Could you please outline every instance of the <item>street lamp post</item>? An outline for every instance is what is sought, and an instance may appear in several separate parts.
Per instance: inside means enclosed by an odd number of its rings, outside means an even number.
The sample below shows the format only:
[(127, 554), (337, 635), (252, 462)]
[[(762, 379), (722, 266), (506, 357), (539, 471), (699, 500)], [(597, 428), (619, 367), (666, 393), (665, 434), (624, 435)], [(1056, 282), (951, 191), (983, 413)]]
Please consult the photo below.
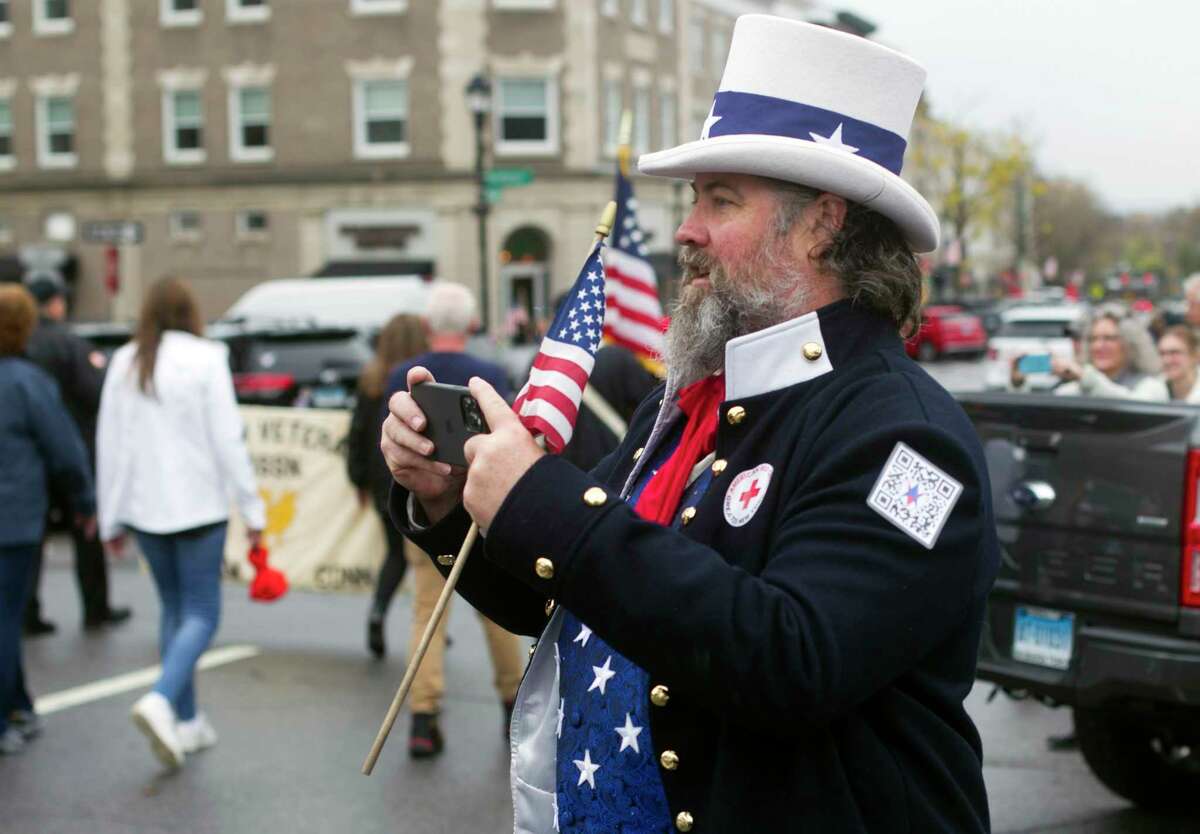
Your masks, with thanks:
[(492, 84), (484, 74), (476, 74), (467, 85), (465, 93), (468, 106), (474, 117), (476, 145), (475, 170), (477, 189), (477, 201), (474, 209), (478, 222), (478, 240), (480, 264), (480, 312), (482, 329), (487, 332), (489, 325), (489, 279), (487, 233), (487, 219), (490, 209), (486, 192), (484, 164), (484, 130), (486, 121), (491, 109)]

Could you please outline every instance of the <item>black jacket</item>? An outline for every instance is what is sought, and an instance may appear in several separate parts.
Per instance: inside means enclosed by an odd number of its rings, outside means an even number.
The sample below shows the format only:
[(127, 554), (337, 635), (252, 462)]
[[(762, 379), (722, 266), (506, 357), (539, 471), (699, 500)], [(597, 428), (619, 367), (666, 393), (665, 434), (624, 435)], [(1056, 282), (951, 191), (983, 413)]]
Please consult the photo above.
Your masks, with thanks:
[(380, 450), (380, 445), (385, 398), (369, 396), (360, 391), (357, 398), (347, 439), (347, 471), (349, 480), (358, 489), (368, 491), (377, 509), (386, 516), (389, 490), (393, 481)]
[[(539, 460), (511, 491), (460, 578), (459, 590), (472, 604), (510, 631), (539, 635), (550, 598), (571, 611), (613, 647), (647, 671), (652, 684), (667, 687), (669, 701), (649, 707), (655, 756), (667, 748), (678, 753), (678, 769), (660, 771), (672, 815), (691, 814), (693, 832), (820, 832), (824, 834), (986, 832), (989, 828), (980, 739), (962, 704), (972, 685), (985, 600), (999, 560), (984, 457), (973, 427), (955, 401), (904, 353), (901, 340), (886, 322), (840, 301), (802, 320), (764, 351), (756, 371), (767, 376), (798, 368), (805, 380), (722, 403), (716, 453), (721, 468), (688, 525), (677, 531), (643, 521), (619, 496), (655, 421), (657, 394), (640, 409), (621, 448), (589, 474), (549, 455)], [(962, 490), (929, 548), (867, 504), (892, 469), (901, 443), (937, 469), (913, 469), (919, 480), (890, 487), (892, 495), (910, 487), (926, 501), (956, 482)], [(397, 486), (391, 496), (393, 520), (429, 554), (456, 553), (469, 520), (461, 508), (427, 532), (409, 528), (405, 492)], [(764, 463), (774, 468), (756, 514), (736, 527), (734, 479)], [(801, 352), (830, 363), (828, 372), (805, 374)], [(538, 571), (538, 558), (552, 561), (552, 577)], [(914, 517), (926, 524), (938, 519), (926, 512)]]
[(89, 450), (94, 453), (95, 433), (104, 373), (92, 363), (90, 357), (96, 350), (89, 342), (72, 332), (65, 323), (42, 317), (28, 342), (27, 355), (56, 381), (63, 401), (76, 424)]

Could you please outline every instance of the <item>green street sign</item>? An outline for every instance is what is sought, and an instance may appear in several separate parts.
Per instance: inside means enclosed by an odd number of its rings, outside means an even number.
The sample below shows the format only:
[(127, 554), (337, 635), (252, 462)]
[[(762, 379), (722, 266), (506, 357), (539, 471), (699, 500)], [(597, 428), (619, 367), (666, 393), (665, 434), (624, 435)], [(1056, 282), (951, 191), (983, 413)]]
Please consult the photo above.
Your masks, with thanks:
[(490, 189), (499, 189), (529, 185), (533, 181), (534, 175), (533, 170), (528, 168), (496, 168), (485, 172), (484, 177), (485, 186)]

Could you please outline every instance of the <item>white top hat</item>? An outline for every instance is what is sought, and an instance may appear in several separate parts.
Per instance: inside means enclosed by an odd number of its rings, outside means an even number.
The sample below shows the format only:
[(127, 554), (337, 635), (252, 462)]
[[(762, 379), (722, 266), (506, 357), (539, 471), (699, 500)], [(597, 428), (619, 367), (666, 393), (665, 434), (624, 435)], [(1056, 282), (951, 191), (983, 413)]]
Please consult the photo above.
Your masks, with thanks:
[(652, 175), (687, 178), (706, 172), (742, 173), (778, 179), (827, 191), (864, 205), (894, 221), (916, 252), (932, 251), (938, 246), (939, 219), (924, 198), (899, 176), (909, 131), (926, 74), (924, 69), (910, 58), (866, 39), (816, 25), (765, 15), (744, 15), (737, 19), (722, 80), (699, 140), (639, 157), (639, 171)]

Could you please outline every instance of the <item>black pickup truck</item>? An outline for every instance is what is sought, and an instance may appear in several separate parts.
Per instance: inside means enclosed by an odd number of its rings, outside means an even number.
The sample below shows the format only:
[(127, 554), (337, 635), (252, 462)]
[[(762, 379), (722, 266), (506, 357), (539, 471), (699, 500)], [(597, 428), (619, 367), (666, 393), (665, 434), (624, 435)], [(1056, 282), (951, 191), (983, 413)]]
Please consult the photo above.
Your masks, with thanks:
[(1072, 707), (1078, 745), (1089, 767), (1109, 789), (1148, 809), (1194, 808), (1200, 785), (1200, 521), (1197, 504), (1200, 473), (1200, 408), (1044, 395), (971, 393), (957, 396), (986, 447), (1002, 563), (989, 603), (979, 656), (978, 676), (1016, 697), (1035, 697), (1047, 705)]

